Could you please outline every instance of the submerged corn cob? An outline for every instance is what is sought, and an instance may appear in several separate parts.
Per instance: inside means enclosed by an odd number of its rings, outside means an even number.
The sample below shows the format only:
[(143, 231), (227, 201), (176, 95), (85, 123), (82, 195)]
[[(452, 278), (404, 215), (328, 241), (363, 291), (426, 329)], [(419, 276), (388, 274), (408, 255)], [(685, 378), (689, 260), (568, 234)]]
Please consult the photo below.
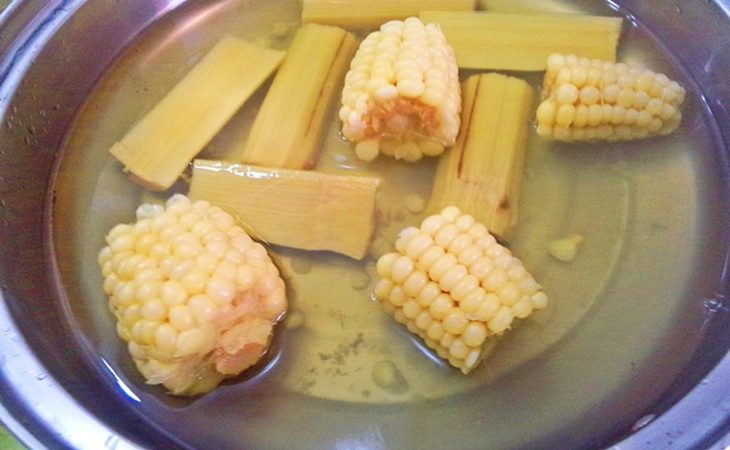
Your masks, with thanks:
[(310, 168), (314, 163), (325, 126), (330, 124), (326, 119), (336, 98), (335, 90), (339, 90), (349, 63), (357, 47), (357, 41), (353, 35), (338, 27), (306, 24), (297, 32), (284, 60), (276, 75), (254, 122), (241, 159), (244, 163), (265, 166), (298, 169)]
[(266, 48), (227, 35), (218, 42), (184, 78), (115, 144), (110, 148), (110, 152), (122, 163), (135, 181), (152, 190), (164, 190), (169, 188), (186, 169), (190, 161), (213, 137), (277, 67), (283, 58), (284, 52)]
[(375, 288), (375, 297), (394, 318), (423, 339), (426, 345), (465, 374), (474, 369), (492, 348), (497, 338), (510, 328), (515, 319), (527, 318), (533, 311), (547, 306), (547, 297), (540, 286), (526, 270), (520, 260), (512, 255), (509, 250), (497, 243), (486, 227), (455, 207), (446, 207), (440, 214), (430, 216), (423, 221), (420, 228), (412, 227), (402, 230), (395, 245), (397, 251), (380, 256), (376, 266), (380, 278)]
[(447, 43), (439, 27), (434, 24), (424, 25), (418, 18), (412, 17), (402, 21), (391, 21), (381, 26), (379, 30), (368, 35), (361, 44), (346, 76), (339, 116), (343, 123), (342, 132), (345, 138), (356, 143), (356, 155), (363, 160), (372, 160), (381, 152), (389, 156), (413, 162), (425, 155), (434, 156), (443, 152), (444, 148), (453, 145), (459, 130), (461, 97), (456, 63), (452, 49)]
[(545, 70), (546, 60), (551, 53), (572, 53), (584, 56), (614, 61), (622, 24), (622, 18), (573, 14), (554, 14), (534, 13), (522, 14), (510, 13), (447, 11), (422, 11), (419, 15), (424, 22), (438, 23), (454, 50), (460, 68), (502, 70), (539, 71)]
[(104, 290), (109, 297), (109, 305), (116, 318), (118, 335), (127, 342), (129, 351), (138, 369), (149, 384), (162, 384), (175, 395), (195, 395), (212, 390), (225, 378), (234, 376), (256, 363), (267, 350), (274, 325), (284, 314), (287, 306), (284, 283), (264, 247), (252, 240), (228, 213), (203, 201), (192, 202), (185, 196), (178, 194), (168, 200), (165, 207), (144, 204), (137, 210), (137, 223), (116, 225), (106, 237), (107, 246), (102, 249), (98, 259), (104, 278)]
[(302, 22), (314, 22), (361, 29), (374, 28), (388, 20), (397, 19), (405, 19), (410, 16), (416, 15), (423, 9), (432, 9), (436, 7), (443, 10), (473, 10), (475, 6), (475, 0), (370, 0), (366, 1), (358, 0), (302, 0)]
[(632, 68), (622, 63), (613, 63), (567, 55), (554, 54), (549, 57), (543, 88), (543, 100), (536, 111), (537, 133), (541, 136), (563, 141), (610, 140), (629, 140), (670, 133), (677, 128), (681, 120), (680, 108), (685, 96), (684, 88), (664, 75), (644, 69)]
[(450, 205), (454, 205), (486, 225), (493, 234), (504, 238), (508, 229), (517, 223), (528, 125), (532, 109), (533, 92), (529, 84), (518, 78), (495, 73), (472, 75), (463, 83), (463, 102), (461, 131), (454, 146), (439, 159), (434, 179), (429, 208), (434, 213)]

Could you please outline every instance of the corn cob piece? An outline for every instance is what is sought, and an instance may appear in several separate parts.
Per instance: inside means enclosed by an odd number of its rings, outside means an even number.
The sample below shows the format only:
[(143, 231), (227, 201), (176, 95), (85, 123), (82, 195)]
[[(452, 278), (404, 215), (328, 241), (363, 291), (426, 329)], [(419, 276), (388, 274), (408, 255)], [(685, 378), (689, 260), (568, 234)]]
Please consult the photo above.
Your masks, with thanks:
[(425, 218), (419, 228), (411, 227), (402, 230), (395, 245), (396, 251), (380, 256), (375, 267), (380, 278), (376, 285), (374, 295), (387, 312), (419, 337), (442, 358), (466, 374), (476, 367), (492, 347), (498, 337), (510, 329), (515, 319), (527, 318), (534, 310), (546, 307), (548, 299), (538, 283), (527, 271), (521, 261), (506, 248), (497, 243), (486, 227), (454, 206), (449, 206), (439, 213)]
[(470, 76), (463, 84), (464, 102), (462, 112), (462, 129), (455, 145), (438, 161), (428, 211), (436, 212), (450, 205), (455, 205), (487, 226), (493, 234), (503, 237), (508, 229), (517, 223), (520, 189), (529, 119), (532, 112), (532, 90), (526, 82), (517, 78), (494, 73)]
[(355, 144), (356, 155), (363, 160), (372, 160), (381, 152), (389, 156), (408, 161), (416, 161), (425, 155), (436, 156), (443, 152), (444, 148), (453, 144), (459, 130), (461, 99), (457, 68), (452, 49), (446, 42), (438, 26), (433, 24), (424, 25), (419, 19), (412, 17), (402, 21), (391, 21), (381, 26), (380, 30), (369, 34), (361, 44), (345, 79), (339, 116), (342, 121), (342, 135)]
[(248, 164), (297, 169), (309, 168), (315, 163), (317, 150), (325, 128), (329, 124), (326, 118), (335, 99), (335, 89), (339, 89), (350, 61), (358, 46), (355, 36), (338, 27), (311, 24), (305, 25), (297, 32), (284, 60), (275, 77), (252, 127), (241, 161)]
[(183, 172), (191, 160), (211, 139), (276, 68), (283, 58), (284, 52), (265, 48), (227, 35), (213, 47), (190, 72), (121, 139), (111, 147), (110, 152), (122, 163), (135, 181), (152, 190), (164, 190), (170, 187)]
[(226, 208), (238, 215), (257, 238), (272, 244), (308, 250), (329, 250), (357, 259), (364, 258), (374, 229), (375, 192), (380, 183), (379, 179), (370, 177), (326, 174), (312, 171), (285, 169), (274, 169), (197, 159), (194, 163), (192, 180), (189, 193), (191, 198), (206, 200)]
[(427, 9), (456, 10), (475, 10), (475, 0), (372, 0), (365, 2), (361, 0), (303, 0), (302, 15), (302, 22), (315, 22), (323, 24), (337, 25), (353, 29), (372, 29), (389, 20), (402, 20), (408, 17), (417, 15), (421, 10)]
[(214, 389), (223, 379), (237, 375), (257, 362), (267, 350), (275, 323), (281, 319), (287, 308), (284, 283), (263, 246), (253, 241), (228, 213), (203, 201), (192, 202), (184, 195), (176, 194), (167, 201), (165, 206), (144, 204), (138, 210), (136, 223), (116, 225), (106, 236), (106, 246), (100, 251), (98, 259), (104, 278), (104, 291), (109, 297), (109, 305), (117, 320), (117, 334), (128, 343), (128, 349), (137, 367), (149, 384), (161, 384), (175, 395), (198, 395)]
[(670, 133), (678, 127), (682, 117), (680, 109), (685, 97), (684, 88), (664, 75), (643, 69), (629, 67), (622, 63), (614, 63), (568, 55), (553, 54), (549, 58), (543, 86), (543, 100), (536, 110), (537, 132), (540, 136), (564, 141), (629, 140)]
[(448, 41), (453, 46), (459, 68), (499, 70), (538, 71), (545, 70), (547, 57), (553, 53), (568, 53), (614, 61), (622, 23), (622, 18), (567, 14), (546, 14), (542, 13), (526, 14), (479, 12), (422, 11), (419, 17), (425, 22), (434, 22), (440, 25)]

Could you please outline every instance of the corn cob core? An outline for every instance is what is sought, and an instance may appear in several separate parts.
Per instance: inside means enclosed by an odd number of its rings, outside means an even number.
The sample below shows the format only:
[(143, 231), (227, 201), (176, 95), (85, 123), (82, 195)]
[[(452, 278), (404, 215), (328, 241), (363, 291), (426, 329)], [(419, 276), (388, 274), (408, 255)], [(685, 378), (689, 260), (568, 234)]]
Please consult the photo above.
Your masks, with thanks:
[(537, 133), (542, 136), (563, 141), (618, 140), (629, 140), (670, 133), (677, 128), (681, 120), (680, 108), (685, 96), (684, 88), (664, 75), (646, 69), (632, 68), (622, 63), (614, 63), (568, 55), (553, 54), (549, 57), (543, 87), (543, 100), (536, 111)]
[(528, 317), (533, 311), (547, 306), (547, 297), (519, 259), (513, 256), (509, 250), (498, 243), (485, 226), (453, 206), (448, 206), (438, 214), (426, 217), (419, 228), (411, 227), (402, 230), (395, 245), (397, 251), (380, 256), (375, 267), (380, 278), (375, 287), (374, 296), (393, 317), (418, 336), (441, 357), (466, 374), (478, 365), (495, 342), (496, 338), (510, 328), (514, 320)]
[(381, 152), (389, 156), (413, 162), (425, 155), (435, 156), (443, 152), (444, 148), (453, 144), (459, 131), (461, 99), (458, 71), (454, 54), (437, 24), (424, 24), (417, 18), (411, 17), (403, 21), (396, 20), (388, 22), (364, 39), (352, 61), (345, 79), (339, 116), (343, 123), (342, 133), (345, 138), (357, 144), (355, 150), (358, 157), (365, 160), (372, 160)]
[(224, 378), (236, 375), (257, 362), (267, 349), (274, 324), (281, 318), (287, 307), (284, 283), (263, 246), (254, 242), (234, 221), (231, 215), (205, 201), (191, 202), (185, 195), (177, 194), (169, 199), (165, 206), (142, 205), (137, 211), (137, 223), (116, 225), (106, 237), (107, 245), (100, 251), (98, 259), (104, 278), (104, 291), (109, 297), (109, 305), (117, 320), (117, 334), (128, 343), (128, 349), (138, 369), (150, 384), (162, 384), (174, 394), (193, 395), (213, 390)]

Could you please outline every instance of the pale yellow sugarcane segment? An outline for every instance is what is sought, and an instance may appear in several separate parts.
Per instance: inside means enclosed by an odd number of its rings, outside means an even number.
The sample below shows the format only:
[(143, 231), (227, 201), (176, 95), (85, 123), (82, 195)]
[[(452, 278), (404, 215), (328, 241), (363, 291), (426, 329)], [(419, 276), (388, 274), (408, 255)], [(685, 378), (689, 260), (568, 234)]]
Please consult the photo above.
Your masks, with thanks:
[(429, 211), (438, 211), (449, 205), (454, 205), (486, 225), (491, 233), (503, 237), (509, 228), (516, 224), (527, 133), (532, 105), (533, 92), (528, 83), (518, 78), (493, 73), (470, 76), (463, 84), (462, 128), (455, 145), (442, 156), (437, 165)]
[(565, 2), (546, 1), (524, 0), (478, 0), (476, 9), (494, 12), (509, 13), (578, 13), (580, 9), (580, 4), (573, 3), (565, 4)]
[(527, 14), (486, 12), (432, 11), (421, 11), (421, 21), (439, 23), (449, 43), (453, 48), (460, 68), (491, 70), (537, 71), (545, 70), (547, 58), (552, 53), (563, 53), (611, 61), (615, 61), (622, 23), (622, 18), (571, 14), (555, 14), (537, 13)]
[(379, 178), (360, 176), (326, 174), (308, 170), (298, 170), (279, 168), (266, 168), (248, 165), (198, 159), (194, 163), (189, 196), (194, 199), (206, 200), (235, 213), (250, 231), (252, 236), (272, 244), (307, 250), (330, 250), (359, 260), (365, 256), (374, 228), (375, 193), (380, 183)]
[(313, 24), (305, 24), (297, 33), (258, 113), (242, 153), (241, 162), (257, 165), (298, 169), (310, 168), (316, 160), (318, 148), (326, 129), (333, 102), (338, 96), (343, 79), (358, 45), (354, 35), (338, 27)]
[(112, 146), (110, 151), (125, 167), (135, 181), (152, 190), (164, 190), (170, 187), (184, 171), (188, 164), (278, 66), (284, 57), (284, 52), (265, 48), (231, 36), (226, 36), (217, 43), (164, 98), (157, 103), (123, 138)]
[(410, 16), (417, 16), (420, 11), (427, 9), (466, 11), (475, 10), (476, 0), (333, 0), (303, 0), (302, 17), (303, 22), (313, 22), (324, 24), (337, 25), (352, 29), (373, 29), (390, 20), (402, 20)]

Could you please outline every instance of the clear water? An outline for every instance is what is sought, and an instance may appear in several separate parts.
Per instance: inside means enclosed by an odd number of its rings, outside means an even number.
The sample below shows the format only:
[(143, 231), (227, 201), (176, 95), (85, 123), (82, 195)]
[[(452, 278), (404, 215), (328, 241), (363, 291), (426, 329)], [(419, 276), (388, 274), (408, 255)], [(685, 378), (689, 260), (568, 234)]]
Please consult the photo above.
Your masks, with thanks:
[[(641, 417), (653, 396), (661, 392), (691, 353), (695, 337), (682, 335), (682, 327), (692, 328), (699, 319), (688, 315), (687, 290), (703, 237), (705, 212), (702, 208), (703, 150), (712, 146), (696, 97), (688, 96), (683, 126), (672, 136), (633, 143), (569, 145), (549, 143), (532, 136), (529, 141), (518, 227), (513, 231), (509, 245), (541, 283), (551, 299), (550, 307), (534, 314), (500, 342), (492, 356), (467, 377), (431, 357), (420, 344), (368, 299), (374, 276), (374, 257), (359, 262), (332, 254), (272, 248), (291, 290), (290, 310), (301, 323), (283, 323), (266, 363), (198, 400), (176, 399), (142, 382), (118, 338), (103, 293), (96, 258), (106, 232), (116, 223), (132, 221), (137, 204), (165, 197), (144, 192), (129, 181), (107, 151), (111, 144), (162, 97), (223, 34), (230, 34), (285, 49), (291, 36), (270, 37), (270, 30), (298, 21), (298, 3), (290, 0), (246, 1), (227, 0), (187, 5), (160, 21), (138, 40), (101, 79), (68, 134), (57, 181), (54, 239), (69, 300), (69, 319), (94, 354), (108, 365), (107, 380), (124, 387), (140, 415), (189, 445), (210, 447), (301, 448), (423, 448), (427, 446), (510, 448), (543, 446), (571, 430), (566, 442), (580, 442), (596, 430)], [(378, 223), (372, 254), (381, 254), (402, 227), (418, 223), (423, 216), (410, 213), (401, 200), (410, 193), (428, 199), (434, 161), (409, 164), (382, 158), (368, 165), (356, 160), (349, 145), (339, 138), (334, 117), (317, 167), (318, 171), (376, 174), (385, 180), (378, 194)], [(637, 61), (683, 82), (682, 77), (648, 35), (626, 21), (619, 59)], [(262, 98), (262, 89), (204, 150), (207, 157), (235, 158)], [(547, 251), (549, 241), (576, 233), (585, 237), (573, 262), (565, 263), (552, 258)], [(550, 11), (616, 14), (600, 2), (545, 1), (538, 8)], [(373, 371), (384, 364), (398, 369), (407, 388), (382, 385)], [(515, 9), (531, 3), (493, 0), (490, 6)], [(659, 362), (664, 375), (650, 384), (650, 369)], [(539, 75), (517, 74), (533, 84), (538, 99)], [(668, 344), (675, 348), (671, 358), (660, 357)], [(185, 192), (182, 182), (173, 190)], [(631, 396), (631, 388), (643, 394)]]

